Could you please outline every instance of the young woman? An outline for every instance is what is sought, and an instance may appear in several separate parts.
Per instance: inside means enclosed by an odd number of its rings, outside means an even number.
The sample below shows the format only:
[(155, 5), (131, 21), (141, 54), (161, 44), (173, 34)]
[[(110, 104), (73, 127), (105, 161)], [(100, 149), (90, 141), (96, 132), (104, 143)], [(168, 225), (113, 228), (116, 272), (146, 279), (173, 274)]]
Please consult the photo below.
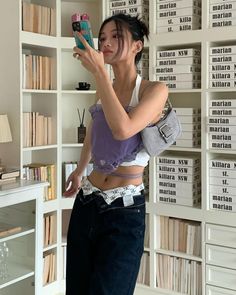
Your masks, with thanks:
[[(145, 24), (137, 17), (121, 14), (117, 14), (105, 20), (101, 26), (99, 34), (99, 52), (90, 47), (80, 33), (79, 37), (85, 46), (85, 50), (74, 47), (74, 55), (81, 63), (95, 78), (97, 91), (97, 103), (90, 107), (92, 118), (84, 143), (78, 167), (69, 177), (67, 181), (68, 190), (63, 194), (68, 197), (78, 192), (73, 208), (68, 232), (67, 253), (66, 295), (133, 295), (144, 245), (145, 219), (145, 205), (144, 188), (142, 178), (144, 167), (148, 165), (149, 156), (143, 147), (140, 132), (146, 126), (159, 120), (168, 95), (167, 87), (161, 83), (144, 80), (137, 74), (136, 66), (141, 57), (144, 45), (144, 37), (148, 37), (149, 32)], [(81, 181), (81, 177), (86, 166), (91, 159), (93, 162), (94, 168), (91, 174)], [(103, 64), (111, 64), (115, 78), (112, 83)]]

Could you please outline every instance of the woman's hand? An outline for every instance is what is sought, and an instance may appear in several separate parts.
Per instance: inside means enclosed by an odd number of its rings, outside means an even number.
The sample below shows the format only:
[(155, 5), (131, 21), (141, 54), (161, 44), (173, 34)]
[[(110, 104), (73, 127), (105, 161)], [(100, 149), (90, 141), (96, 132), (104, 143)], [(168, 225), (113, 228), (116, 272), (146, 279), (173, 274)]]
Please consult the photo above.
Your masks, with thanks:
[(73, 56), (81, 61), (82, 65), (89, 71), (93, 74), (99, 73), (100, 70), (104, 68), (104, 60), (103, 53), (99, 51), (98, 51), (91, 47), (80, 32), (77, 32), (78, 36), (85, 48), (86, 49), (81, 49), (77, 47), (74, 47), (73, 50), (74, 51)]
[(81, 177), (75, 169), (69, 176), (66, 182), (66, 190), (63, 194), (63, 196), (68, 197), (74, 196), (78, 191), (81, 185)]

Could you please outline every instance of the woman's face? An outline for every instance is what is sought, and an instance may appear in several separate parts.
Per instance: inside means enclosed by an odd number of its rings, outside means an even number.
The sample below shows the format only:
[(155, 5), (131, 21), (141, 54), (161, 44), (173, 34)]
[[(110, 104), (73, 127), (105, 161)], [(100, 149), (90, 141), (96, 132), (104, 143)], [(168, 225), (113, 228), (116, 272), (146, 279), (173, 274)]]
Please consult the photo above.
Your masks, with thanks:
[(117, 30), (117, 29), (116, 25), (114, 21), (111, 21), (104, 25), (104, 26), (101, 31), (99, 39), (99, 43), (100, 51), (102, 51), (104, 56), (104, 61), (108, 64), (112, 64), (119, 61), (120, 62), (123, 60), (128, 59), (130, 58), (132, 43), (133, 43), (131, 34), (127, 29), (123, 29), (122, 31)]

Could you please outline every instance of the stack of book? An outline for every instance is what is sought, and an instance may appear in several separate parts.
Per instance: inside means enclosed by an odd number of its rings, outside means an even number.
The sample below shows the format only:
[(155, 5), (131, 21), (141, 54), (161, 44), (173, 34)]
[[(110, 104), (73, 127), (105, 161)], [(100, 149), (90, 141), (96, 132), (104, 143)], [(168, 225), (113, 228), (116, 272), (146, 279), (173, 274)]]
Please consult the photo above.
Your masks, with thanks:
[(201, 29), (201, 0), (180, 0), (176, 1), (170, 0), (156, 0), (157, 4), (157, 33), (163, 33), (183, 31)]
[(195, 295), (202, 295), (202, 265), (197, 261), (167, 255), (157, 254), (157, 287), (171, 290), (182, 294)]
[(36, 163), (32, 163), (23, 166), (23, 179), (29, 180), (46, 181), (49, 183), (49, 186), (44, 188), (44, 201), (46, 201), (56, 199), (57, 195), (56, 194), (56, 165), (54, 164)]
[(157, 157), (156, 169), (157, 173), (156, 177), (157, 179), (157, 201), (167, 203), (178, 205), (190, 206), (194, 207), (199, 205), (201, 201), (201, 192), (200, 159), (199, 157), (194, 155), (190, 156), (179, 155), (179, 156), (166, 153), (168, 154), (161, 156)]
[(210, 181), (209, 205), (210, 209), (220, 210), (221, 211), (236, 212), (236, 159), (223, 159), (217, 158), (219, 159), (214, 159), (210, 160), (209, 171)]
[(146, 24), (148, 25), (149, 21), (149, 0), (110, 0), (109, 9), (110, 7), (110, 15), (113, 15), (119, 13), (129, 14), (130, 15), (135, 16), (139, 15)]
[(137, 279), (137, 283), (149, 286), (150, 282), (150, 256), (148, 252), (144, 252), (142, 256), (140, 266), (139, 273)]
[(9, 182), (16, 181), (17, 177), (18, 179), (20, 175), (20, 170), (18, 169), (2, 169), (0, 172), (0, 185), (5, 184), (7, 184)]
[(229, 46), (211, 47), (210, 50), (210, 54), (209, 59), (210, 63), (209, 68), (209, 87), (212, 88), (234, 88), (236, 85), (236, 45), (227, 45)]
[(28, 147), (44, 145), (48, 145), (52, 144), (52, 117), (43, 115), (38, 112), (24, 112), (23, 115), (23, 147)]
[(223, 0), (209, 0), (209, 26), (214, 28), (229, 26), (235, 26), (236, 24), (236, 1), (234, 0), (227, 1)]
[(56, 9), (30, 3), (23, 1), (22, 4), (22, 30), (36, 33), (54, 36), (56, 36)]
[(201, 56), (200, 58), (201, 50), (194, 48), (183, 48), (185, 49), (165, 50), (157, 50), (156, 59), (157, 57), (155, 72), (157, 81), (166, 82), (167, 86), (171, 89), (184, 89), (201, 88)]
[(216, 100), (210, 100), (209, 105), (210, 106), (209, 111), (208, 123), (209, 141), (209, 147), (212, 149), (236, 150), (236, 99), (218, 99)]
[(47, 253), (43, 258), (43, 285), (45, 285), (50, 283), (54, 281), (55, 281), (56, 277), (56, 254), (52, 252), (51, 253)]
[(22, 54), (22, 88), (25, 89), (32, 89), (49, 90), (53, 89), (52, 80), (53, 82), (53, 77), (52, 58), (47, 56), (43, 56), (27, 54)]
[(53, 214), (49, 215), (45, 215), (44, 218), (44, 247), (46, 247), (55, 243), (56, 243), (56, 230), (57, 224), (56, 220), (57, 216), (56, 214)]
[(201, 143), (201, 109), (199, 108), (176, 108), (178, 107), (174, 108), (174, 109), (178, 117), (181, 124), (182, 132), (180, 136), (173, 145), (173, 146), (184, 147), (188, 148), (191, 147), (200, 147)]
[(148, 81), (149, 77), (149, 51), (145, 49), (144, 50), (142, 54), (142, 57), (137, 66), (137, 73), (140, 74), (143, 79), (147, 79)]
[(201, 227), (199, 222), (195, 222), (193, 221), (174, 218), (167, 216), (160, 216), (160, 222), (159, 227), (161, 228), (157, 231), (161, 234), (158, 237), (157, 245), (158, 243), (161, 249), (173, 251), (182, 252), (190, 255), (199, 256), (200, 258), (201, 252)]

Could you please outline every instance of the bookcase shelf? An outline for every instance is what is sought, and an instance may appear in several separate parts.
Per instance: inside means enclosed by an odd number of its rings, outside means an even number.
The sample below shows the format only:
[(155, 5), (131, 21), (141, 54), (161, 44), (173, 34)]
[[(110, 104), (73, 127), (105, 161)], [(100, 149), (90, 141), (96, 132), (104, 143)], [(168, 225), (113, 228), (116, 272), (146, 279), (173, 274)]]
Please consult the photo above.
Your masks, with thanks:
[[(55, 253), (55, 280), (43, 286), (42, 280), (36, 283), (36, 294), (53, 295), (64, 292), (65, 284), (63, 272), (65, 264), (63, 253), (65, 253), (67, 228), (71, 211), (75, 198), (63, 198), (63, 162), (78, 161), (83, 144), (77, 142), (77, 128), (79, 124), (77, 108), (81, 110), (85, 109), (85, 126), (89, 125), (90, 115), (88, 111), (90, 105), (94, 103), (96, 94), (96, 87), (94, 79), (73, 56), (74, 39), (71, 30), (71, 15), (79, 11), (89, 13), (94, 36), (95, 48), (97, 48), (99, 27), (103, 19), (110, 14), (108, 1), (100, 0), (29, 0), (28, 3), (47, 6), (54, 9), (56, 13), (55, 24), (55, 36), (22, 31), (21, 0), (5, 1), (0, 14), (2, 21), (9, 25), (1, 28), (4, 39), (0, 52), (5, 58), (0, 61), (1, 68), (6, 69), (0, 79), (1, 93), (0, 100), (2, 112), (8, 113), (13, 135), (13, 142), (7, 145), (0, 145), (0, 151), (1, 157), (8, 165), (21, 167), (30, 163), (55, 164), (56, 176), (55, 175), (56, 199), (45, 202), (41, 208), (42, 214), (56, 214), (57, 225), (56, 232), (56, 242), (44, 249), (41, 243), (41, 257), (36, 258), (39, 265), (39, 271), (43, 271), (43, 253)], [(177, 295), (181, 293), (157, 287), (157, 258), (158, 254), (194, 261), (201, 264), (202, 275), (202, 295), (235, 294), (235, 285), (215, 286), (215, 282), (206, 280), (208, 274), (216, 275), (216, 270), (211, 264), (206, 262), (206, 248), (211, 243), (206, 240), (206, 227), (217, 225), (224, 234), (224, 227), (236, 228), (236, 212), (210, 210), (209, 168), (211, 159), (217, 158), (222, 159), (235, 158), (236, 150), (226, 150), (209, 148), (209, 134), (207, 127), (209, 104), (212, 99), (236, 99), (236, 88), (209, 88), (210, 53), (210, 47), (236, 45), (235, 37), (236, 31), (236, 26), (209, 28), (209, 1), (200, 1), (202, 6), (201, 28), (196, 30), (166, 33), (157, 33), (157, 0), (149, 0), (149, 19), (150, 37), (146, 45), (149, 52), (149, 76), (151, 80), (156, 80), (156, 51), (189, 48), (197, 48), (201, 50), (201, 87), (196, 89), (169, 89), (169, 96), (174, 108), (201, 108), (201, 145), (194, 147), (186, 147), (174, 146), (170, 147), (167, 152), (176, 156), (182, 154), (199, 156), (201, 164), (201, 204), (197, 207), (178, 206), (157, 201), (157, 179), (156, 158), (151, 158), (149, 166), (149, 187), (146, 206), (148, 217), (146, 230), (149, 234), (148, 243), (145, 248), (149, 261), (149, 275), (148, 284), (137, 284), (135, 295)], [(179, 252), (159, 249), (156, 244), (157, 239), (160, 235), (158, 221), (160, 216), (176, 218), (200, 222), (202, 231), (201, 240), (202, 256), (198, 257)], [(52, 58), (52, 89), (24, 89), (22, 81), (22, 71), (24, 67), (22, 60), (22, 54), (48, 56)], [(52, 144), (28, 147), (23, 147), (22, 136), (24, 131), (23, 122), (23, 112), (39, 112), (43, 115), (52, 116)], [(34, 268), (32, 267), (10, 281), (0, 285), (3, 290), (3, 295), (15, 294), (18, 286), (24, 290), (31, 284), (34, 277)], [(13, 235), (2, 238), (0, 242), (9, 242), (36, 234), (34, 227), (31, 223), (29, 228)], [(75, 89), (81, 80), (91, 84), (90, 91), (81, 91)], [(223, 266), (217, 266), (217, 270), (221, 270), (223, 277), (228, 278), (227, 272)], [(227, 251), (227, 244), (219, 245), (225, 248)], [(38, 221), (42, 225), (44, 220)], [(14, 33), (9, 35), (9, 30)], [(229, 291), (228, 286), (234, 291)], [(13, 282), (17, 283), (15, 288)]]

